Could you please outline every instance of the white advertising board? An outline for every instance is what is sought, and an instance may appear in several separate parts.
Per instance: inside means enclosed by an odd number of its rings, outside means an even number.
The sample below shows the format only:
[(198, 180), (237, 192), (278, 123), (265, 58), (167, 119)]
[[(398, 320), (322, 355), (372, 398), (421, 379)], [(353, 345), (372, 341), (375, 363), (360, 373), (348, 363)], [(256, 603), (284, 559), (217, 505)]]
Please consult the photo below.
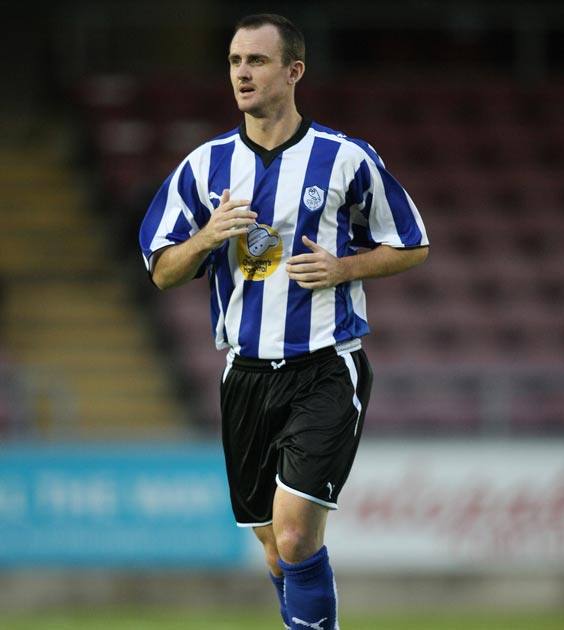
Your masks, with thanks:
[(541, 570), (564, 572), (564, 442), (556, 440), (551, 442), (525, 441), (466, 441), (394, 442), (366, 442), (361, 445), (352, 471), (339, 500), (339, 510), (329, 515), (326, 541), (334, 566), (357, 571), (428, 571)]

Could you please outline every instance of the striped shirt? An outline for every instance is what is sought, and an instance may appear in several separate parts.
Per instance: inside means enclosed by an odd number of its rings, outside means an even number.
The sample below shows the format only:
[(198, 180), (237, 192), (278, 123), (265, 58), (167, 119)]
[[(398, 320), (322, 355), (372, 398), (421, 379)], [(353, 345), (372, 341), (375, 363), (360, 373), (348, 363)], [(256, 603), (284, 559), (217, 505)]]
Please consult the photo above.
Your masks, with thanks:
[(353, 281), (330, 288), (314, 290), (304, 289), (286, 275), (285, 262), (290, 256), (311, 252), (300, 240), (304, 234), (337, 257), (356, 255), (359, 248), (374, 248), (381, 244), (399, 248), (414, 248), (428, 244), (425, 228), (416, 206), (403, 188), (385, 167), (380, 157), (367, 142), (351, 138), (313, 122), (304, 120), (295, 135), (280, 147), (268, 152), (248, 139), (244, 125), (204, 144), (188, 155), (164, 182), (152, 201), (140, 228), (140, 242), (146, 266), (151, 272), (151, 256), (160, 249), (189, 239), (208, 222), (211, 213), (219, 204), (222, 191), (229, 188), (232, 199), (252, 199), (251, 209), (259, 215), (246, 235), (230, 239), (208, 256), (200, 272), (207, 268), (211, 289), (212, 328), (217, 349), (230, 347), (236, 354), (253, 358), (278, 359), (296, 356), (369, 334), (362, 281)]

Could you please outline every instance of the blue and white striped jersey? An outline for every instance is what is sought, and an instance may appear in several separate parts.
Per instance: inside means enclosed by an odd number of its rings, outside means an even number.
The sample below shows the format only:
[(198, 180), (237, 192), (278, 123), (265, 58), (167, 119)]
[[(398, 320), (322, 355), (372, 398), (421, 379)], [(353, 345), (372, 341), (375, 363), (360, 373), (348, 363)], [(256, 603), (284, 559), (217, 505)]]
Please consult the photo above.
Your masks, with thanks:
[(187, 156), (164, 182), (151, 203), (140, 229), (140, 241), (146, 266), (151, 271), (151, 256), (163, 247), (180, 243), (192, 236), (206, 224), (224, 189), (229, 189), (232, 199), (250, 199), (258, 218), (246, 236), (230, 239), (220, 248), (212, 252), (206, 261), (211, 288), (212, 328), (217, 349), (229, 347), (237, 354), (254, 358), (279, 359), (295, 356), (366, 335), (369, 331), (362, 281), (356, 281), (321, 290), (304, 289), (286, 276), (285, 261), (292, 255), (309, 252), (300, 239), (304, 234), (338, 257), (354, 255), (360, 247), (374, 248), (383, 243), (398, 249), (428, 245), (425, 228), (416, 206), (370, 145), (304, 119), (295, 135), (282, 146), (270, 151), (257, 146), (247, 137), (244, 126), (205, 143)]

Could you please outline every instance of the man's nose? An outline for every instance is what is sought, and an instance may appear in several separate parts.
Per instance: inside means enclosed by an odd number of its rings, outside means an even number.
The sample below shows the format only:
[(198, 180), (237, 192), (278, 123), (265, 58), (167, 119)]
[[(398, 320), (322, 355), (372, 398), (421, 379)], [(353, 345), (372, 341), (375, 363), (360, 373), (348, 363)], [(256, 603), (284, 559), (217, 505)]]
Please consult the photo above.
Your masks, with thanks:
[(248, 78), (250, 75), (250, 65), (243, 62), (241, 62), (237, 69), (236, 75), (238, 79)]

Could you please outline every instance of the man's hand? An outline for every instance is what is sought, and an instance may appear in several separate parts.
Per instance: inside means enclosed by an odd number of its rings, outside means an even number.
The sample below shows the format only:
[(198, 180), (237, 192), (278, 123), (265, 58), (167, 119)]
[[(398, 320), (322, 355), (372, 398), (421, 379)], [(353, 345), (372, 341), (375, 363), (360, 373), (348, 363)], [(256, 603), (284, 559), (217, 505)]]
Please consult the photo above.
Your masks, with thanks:
[(210, 251), (219, 247), (229, 238), (247, 233), (248, 226), (254, 223), (258, 215), (249, 209), (251, 202), (250, 200), (230, 200), (230, 191), (226, 188), (222, 193), (221, 199), (218, 208), (213, 211), (209, 220), (205, 227), (200, 231), (199, 236), (203, 247)]
[(179, 244), (166, 247), (159, 254), (154, 266), (152, 277), (153, 281), (159, 288), (164, 289), (180, 285), (191, 280), (195, 275), (202, 263), (212, 250), (218, 248), (229, 238), (238, 236), (247, 233), (248, 226), (255, 222), (257, 214), (248, 208), (251, 202), (247, 200), (230, 200), (230, 192), (226, 189), (222, 194), (219, 206), (213, 211), (207, 224), (191, 238)]
[(291, 257), (287, 260), (286, 267), (289, 278), (295, 280), (301, 288), (312, 289), (317, 289), (333, 287), (345, 281), (343, 265), (341, 260), (304, 235), (301, 241), (313, 252), (298, 255)]
[(428, 255), (428, 246), (410, 249), (394, 248), (387, 245), (382, 245), (372, 250), (350, 256), (338, 258), (305, 236), (302, 236), (302, 242), (313, 252), (290, 257), (287, 262), (286, 268), (289, 278), (294, 280), (302, 287), (308, 289), (320, 289), (333, 287), (341, 283), (371, 278), (381, 278), (401, 273), (422, 263)]

